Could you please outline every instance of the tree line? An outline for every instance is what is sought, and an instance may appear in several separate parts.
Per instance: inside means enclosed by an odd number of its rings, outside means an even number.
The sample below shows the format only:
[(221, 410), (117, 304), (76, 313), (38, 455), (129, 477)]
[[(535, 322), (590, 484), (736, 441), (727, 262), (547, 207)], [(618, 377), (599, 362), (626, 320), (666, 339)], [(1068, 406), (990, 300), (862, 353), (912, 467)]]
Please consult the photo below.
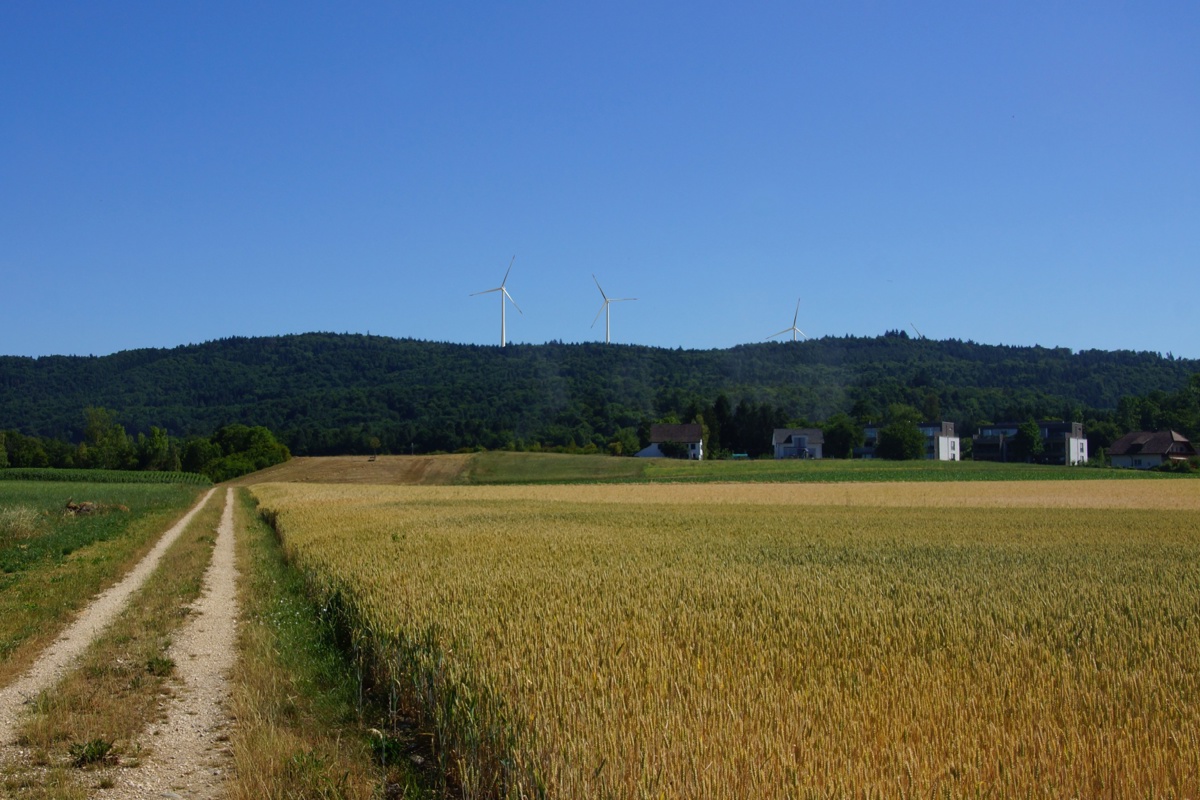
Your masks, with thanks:
[(827, 451), (838, 454), (855, 427), (913, 413), (924, 421), (950, 420), (966, 435), (985, 422), (1061, 419), (1085, 422), (1094, 453), (1129, 428), (1170, 426), (1192, 437), (1200, 434), (1177, 394), (1200, 369), (1200, 362), (1156, 354), (984, 345), (967, 341), (914, 339), (897, 330), (879, 337), (830, 337), (804, 342), (776, 342), (702, 351), (621, 345), (552, 343), (499, 348), (355, 335), (324, 334), (228, 339), (170, 349), (135, 350), (102, 357), (0, 357), (0, 426), (14, 437), (39, 437), (49, 460), (92, 460), (78, 445), (96, 446), (81, 408), (118, 409), (116, 420), (131, 436), (124, 463), (155, 464), (183, 453), (184, 442), (210, 438), (225, 426), (263, 427), (295, 455), (450, 452), (468, 448), (628, 453), (645, 444), (653, 421), (701, 419), (708, 427), (711, 453), (761, 454), (769, 449), (772, 427), (821, 425), (826, 431)]
[(161, 428), (152, 425), (149, 432), (130, 436), (118, 421), (116, 412), (105, 408), (90, 407), (84, 410), (83, 440), (75, 443), (63, 439), (25, 435), (16, 430), (0, 431), (0, 467), (126, 470), (199, 473), (217, 483), (289, 460), (289, 450), (265, 427), (234, 424), (221, 427), (210, 436), (193, 436), (182, 439), (170, 436)]

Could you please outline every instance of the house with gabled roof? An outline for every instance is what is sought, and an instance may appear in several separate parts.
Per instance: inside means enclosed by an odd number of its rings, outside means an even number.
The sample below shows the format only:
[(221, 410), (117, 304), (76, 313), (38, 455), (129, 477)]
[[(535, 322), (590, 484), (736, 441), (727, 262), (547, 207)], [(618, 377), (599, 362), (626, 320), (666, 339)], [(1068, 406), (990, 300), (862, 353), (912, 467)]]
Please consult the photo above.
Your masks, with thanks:
[(639, 457), (668, 457), (660, 446), (668, 443), (682, 446), (688, 460), (703, 460), (703, 426), (698, 423), (677, 424), (657, 423), (651, 425), (650, 438), (651, 444), (636, 454)]
[(1171, 461), (1183, 461), (1197, 457), (1197, 451), (1187, 438), (1172, 429), (1158, 432), (1138, 431), (1129, 433), (1113, 442), (1107, 451), (1112, 467), (1150, 469)]
[(823, 434), (820, 429), (812, 428), (778, 428), (773, 431), (772, 444), (776, 459), (795, 458), (822, 458)]

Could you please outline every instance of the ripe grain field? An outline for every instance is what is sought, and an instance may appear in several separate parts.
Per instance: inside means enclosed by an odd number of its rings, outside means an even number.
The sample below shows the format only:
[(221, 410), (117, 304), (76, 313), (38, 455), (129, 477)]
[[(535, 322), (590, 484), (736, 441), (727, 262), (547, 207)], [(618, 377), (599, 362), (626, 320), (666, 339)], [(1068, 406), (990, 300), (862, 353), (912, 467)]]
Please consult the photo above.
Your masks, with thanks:
[(1200, 669), (1194, 657), (1200, 622), (1200, 494), (1190, 480), (1053, 483), (471, 487), (386, 487), (265, 484), (253, 489), (291, 556), (327, 605), (350, 625), (350, 639), (384, 684), (419, 707), (438, 732), (444, 767), (468, 796), (669, 797), (983, 796), (1196, 797), (1200, 792)]

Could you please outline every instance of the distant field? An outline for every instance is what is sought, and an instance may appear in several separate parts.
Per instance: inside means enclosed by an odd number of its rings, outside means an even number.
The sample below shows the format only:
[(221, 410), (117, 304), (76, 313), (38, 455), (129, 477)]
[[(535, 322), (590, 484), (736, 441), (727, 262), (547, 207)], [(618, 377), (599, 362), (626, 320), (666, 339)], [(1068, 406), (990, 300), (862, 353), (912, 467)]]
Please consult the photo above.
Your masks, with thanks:
[(1194, 663), (1200, 595), (1200, 493), (1189, 481), (996, 482), (420, 487), (259, 485), (252, 489), (279, 527), (285, 547), (328, 609), (340, 611), (358, 647), (374, 654), (383, 686), (408, 687), (446, 746), (444, 767), (472, 794), (571, 797), (1195, 797), (1200, 795), (1200, 672)]
[(1189, 477), (1143, 471), (978, 462), (960, 462), (857, 460), (820, 460), (690, 461), (494, 451), (469, 454), (425, 456), (379, 456), (373, 461), (365, 456), (295, 458), (288, 462), (233, 481), (233, 485), (251, 485), (264, 482), (337, 483), (410, 485), (457, 485), (587, 483), (684, 483), (688, 482), (785, 483), (1008, 481), (1175, 480)]
[(262, 482), (327, 483), (419, 485), (442, 485), (460, 483), (473, 455), (439, 455), (435, 456), (378, 456), (374, 461), (366, 456), (296, 457), (288, 461), (231, 481), (230, 485), (249, 485)]

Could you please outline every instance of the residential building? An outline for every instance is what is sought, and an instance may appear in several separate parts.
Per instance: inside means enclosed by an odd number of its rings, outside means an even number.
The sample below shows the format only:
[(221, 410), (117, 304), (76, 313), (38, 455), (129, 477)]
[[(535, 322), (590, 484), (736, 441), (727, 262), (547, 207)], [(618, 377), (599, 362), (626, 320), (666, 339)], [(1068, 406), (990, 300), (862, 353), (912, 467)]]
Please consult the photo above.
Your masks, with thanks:
[(823, 434), (820, 429), (810, 428), (780, 428), (773, 431), (772, 444), (776, 459), (795, 458), (822, 458)]
[(955, 423), (947, 421), (922, 423), (918, 426), (926, 440), (924, 458), (928, 460), (953, 461), (961, 461), (960, 439), (955, 434)]
[[(1077, 465), (1088, 461), (1088, 444), (1084, 436), (1082, 423), (1061, 421), (1045, 420), (1037, 422), (1043, 443), (1043, 452), (1036, 459), (1038, 463), (1064, 465)], [(1006, 462), (1015, 457), (1010, 451), (1022, 422), (1004, 422), (994, 424), (982, 425), (973, 439), (972, 456), (974, 460)]]
[(1197, 457), (1197, 450), (1186, 437), (1172, 430), (1154, 432), (1142, 431), (1128, 433), (1114, 442), (1107, 451), (1112, 466), (1141, 469), (1149, 469), (1171, 461), (1182, 461)]
[(667, 457), (666, 453), (660, 448), (661, 444), (670, 443), (682, 446), (688, 460), (703, 460), (703, 427), (700, 423), (672, 424), (652, 424), (650, 434), (651, 444), (637, 453), (637, 457)]
[[(959, 437), (955, 435), (955, 424), (949, 421), (921, 422), (918, 427), (925, 439), (923, 458), (930, 460), (957, 461), (961, 460), (961, 445)], [(857, 458), (875, 458), (879, 435), (885, 426), (881, 424), (869, 424), (864, 427), (864, 445), (854, 449), (853, 455)]]

